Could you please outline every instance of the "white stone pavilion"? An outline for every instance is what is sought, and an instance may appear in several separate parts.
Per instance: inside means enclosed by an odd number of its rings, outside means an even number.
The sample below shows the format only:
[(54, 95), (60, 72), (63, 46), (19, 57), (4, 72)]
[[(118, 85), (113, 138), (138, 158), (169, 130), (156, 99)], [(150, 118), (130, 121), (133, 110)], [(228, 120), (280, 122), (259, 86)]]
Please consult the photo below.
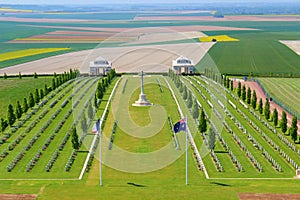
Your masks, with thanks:
[(193, 74), (194, 72), (194, 65), (193, 61), (192, 61), (185, 57), (181, 56), (175, 60), (172, 61), (172, 68), (174, 72), (179, 74), (183, 73), (188, 74)]
[(90, 68), (89, 74), (94, 76), (101, 75), (105, 75), (110, 71), (112, 67), (111, 62), (108, 61), (101, 57), (99, 57), (94, 61), (90, 62), (90, 66), (89, 70)]

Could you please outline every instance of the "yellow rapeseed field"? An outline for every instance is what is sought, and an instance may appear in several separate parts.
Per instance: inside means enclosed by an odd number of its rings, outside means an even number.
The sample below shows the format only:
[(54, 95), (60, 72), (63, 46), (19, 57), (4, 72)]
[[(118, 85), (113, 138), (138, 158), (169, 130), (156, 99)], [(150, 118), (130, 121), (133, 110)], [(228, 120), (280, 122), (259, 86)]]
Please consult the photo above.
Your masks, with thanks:
[(214, 38), (216, 42), (226, 42), (235, 41), (239, 41), (238, 39), (230, 37), (227, 35), (218, 35), (214, 36), (210, 36), (204, 37), (199, 38), (200, 42), (212, 42), (213, 40)]
[(52, 52), (66, 50), (70, 50), (70, 48), (34, 48), (36, 49), (31, 49), (21, 50), (10, 52), (0, 54), (0, 62), (3, 61), (19, 58), (25, 57), (27, 56), (31, 56), (40, 54)]

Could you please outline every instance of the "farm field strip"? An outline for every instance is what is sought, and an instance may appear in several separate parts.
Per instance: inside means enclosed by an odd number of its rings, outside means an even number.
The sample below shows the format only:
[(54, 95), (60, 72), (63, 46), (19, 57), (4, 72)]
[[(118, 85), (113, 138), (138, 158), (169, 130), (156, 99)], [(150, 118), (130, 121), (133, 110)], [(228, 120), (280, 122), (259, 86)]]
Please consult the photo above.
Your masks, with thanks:
[(53, 52), (60, 51), (70, 50), (70, 48), (37, 48), (35, 49), (18, 50), (18, 51), (4, 53), (0, 54), (0, 62), (3, 61), (10, 60), (18, 58), (22, 58), (23, 57), (36, 55), (40, 54)]

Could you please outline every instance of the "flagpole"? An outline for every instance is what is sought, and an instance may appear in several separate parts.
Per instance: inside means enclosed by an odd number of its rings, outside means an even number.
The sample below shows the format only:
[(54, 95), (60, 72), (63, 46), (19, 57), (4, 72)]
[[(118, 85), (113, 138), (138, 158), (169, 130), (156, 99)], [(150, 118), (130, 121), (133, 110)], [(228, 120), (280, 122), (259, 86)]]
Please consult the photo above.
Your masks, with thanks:
[(187, 119), (187, 115), (186, 118), (186, 131), (185, 129), (186, 135), (186, 185), (188, 185), (188, 135), (187, 130), (188, 132), (187, 128), (188, 126)]
[(100, 119), (99, 136), (100, 137), (99, 140), (100, 144), (99, 149), (99, 157), (100, 155), (99, 163), (100, 179), (100, 186), (104, 185), (103, 184), (102, 181), (102, 131), (101, 127), (102, 128), (101, 126), (102, 124)]

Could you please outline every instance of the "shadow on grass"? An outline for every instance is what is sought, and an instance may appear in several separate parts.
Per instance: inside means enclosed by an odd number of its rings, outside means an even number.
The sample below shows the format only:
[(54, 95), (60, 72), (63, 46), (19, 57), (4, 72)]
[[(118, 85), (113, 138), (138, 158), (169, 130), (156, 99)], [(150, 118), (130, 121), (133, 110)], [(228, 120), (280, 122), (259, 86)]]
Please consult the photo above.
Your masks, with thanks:
[(216, 153), (228, 153), (228, 151), (213, 151)]
[(138, 184), (132, 183), (133, 182), (129, 182), (126, 184), (131, 185), (137, 187), (146, 187), (146, 186)]
[(231, 187), (231, 185), (221, 183), (215, 182), (211, 182), (209, 183), (213, 184), (226, 187)]

